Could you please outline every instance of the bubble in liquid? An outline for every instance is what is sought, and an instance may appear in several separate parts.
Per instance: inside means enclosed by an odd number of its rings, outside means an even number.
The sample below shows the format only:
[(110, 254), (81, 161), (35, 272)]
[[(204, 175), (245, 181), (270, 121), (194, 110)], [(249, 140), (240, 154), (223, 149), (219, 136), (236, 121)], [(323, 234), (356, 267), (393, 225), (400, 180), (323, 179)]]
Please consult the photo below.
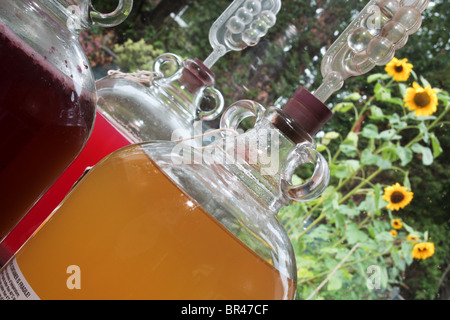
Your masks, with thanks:
[(259, 19), (258, 20), (253, 23), (252, 22), (251, 28), (257, 32), (259, 36), (262, 36), (266, 34), (268, 27), (267, 25), (263, 20)]
[(245, 26), (246, 25), (236, 17), (235, 16), (231, 18), (230, 18), (227, 24), (228, 29), (234, 34), (240, 33), (244, 30)]
[(261, 9), (261, 5), (260, 1), (256, 0), (247, 0), (244, 4), (244, 8), (253, 15), (256, 15), (260, 13)]
[(251, 22), (253, 18), (252, 14), (249, 12), (244, 8), (239, 8), (236, 13), (236, 17), (242, 22), (245, 24), (247, 24)]
[(395, 52), (393, 45), (388, 39), (377, 36), (372, 39), (368, 45), (367, 52), (370, 58), (374, 63), (378, 65), (382, 65), (386, 64), (391, 61), (394, 56)]
[(401, 23), (405, 28), (409, 34), (415, 33), (420, 27), (422, 20), (421, 13), (416, 9), (412, 7), (403, 7), (395, 14), (392, 20)]
[(242, 39), (247, 45), (252, 46), (256, 44), (259, 41), (260, 37), (260, 36), (257, 31), (256, 31), (252, 29), (249, 29), (245, 31), (242, 36)]
[(406, 30), (403, 25), (395, 21), (389, 21), (383, 28), (380, 34), (380, 36), (385, 38), (392, 42), (392, 43), (396, 44), (402, 40), (403, 38), (407, 36), (406, 34)]
[(334, 90), (335, 91), (339, 90), (343, 85), (344, 83), (344, 81), (341, 75), (337, 72), (332, 72), (325, 77), (324, 82), (327, 82), (330, 89)]
[(400, 6), (399, 0), (382, 0), (377, 4), (380, 8), (383, 13), (390, 18), (394, 17), (393, 16), (398, 10)]
[(273, 12), (266, 10), (261, 13), (260, 18), (262, 20), (266, 23), (268, 27), (271, 27), (275, 25), (276, 21), (276, 16)]
[(353, 58), (353, 62), (355, 66), (356, 70), (358, 70), (359, 74), (363, 74), (367, 73), (371, 70), (372, 70), (375, 65), (369, 58), (369, 57), (366, 52), (361, 52), (356, 54)]
[(351, 33), (347, 39), (348, 44), (351, 49), (355, 52), (357, 52), (362, 51), (366, 49), (368, 44), (371, 40), (373, 38), (370, 32), (366, 29), (362, 27), (359, 27)]
[(273, 8), (274, 6), (275, 5), (273, 0), (263, 0), (261, 4), (262, 4), (262, 10), (269, 10)]
[(407, 35), (404, 37), (399, 41), (395, 44), (394, 49), (395, 50), (397, 50), (405, 46), (408, 40), (408, 36)]

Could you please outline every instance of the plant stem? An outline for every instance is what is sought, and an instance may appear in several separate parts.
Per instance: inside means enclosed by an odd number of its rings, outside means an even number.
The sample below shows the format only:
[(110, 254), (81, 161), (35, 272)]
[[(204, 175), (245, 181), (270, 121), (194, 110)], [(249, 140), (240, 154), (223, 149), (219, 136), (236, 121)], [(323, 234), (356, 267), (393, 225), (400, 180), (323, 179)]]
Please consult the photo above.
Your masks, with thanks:
[[(450, 110), (450, 105), (447, 105), (447, 106), (444, 110), (431, 124), (427, 126), (427, 131), (431, 130), (432, 129), (438, 124), (440, 119), (442, 119), (445, 114)], [(408, 148), (415, 143), (421, 140), (423, 135), (424, 134), (420, 133), (408, 143), (405, 147), (406, 148)]]
[[(373, 255), (369, 255), (365, 257), (355, 261), (349, 262), (340, 266), (340, 268), (343, 268), (351, 266), (359, 263), (364, 262), (370, 259), (379, 257), (388, 253), (389, 253), (391, 248), (389, 248), (389, 249), (383, 252), (374, 254)], [(329, 271), (324, 271), (326, 272), (322, 272), (314, 276), (304, 280), (298, 282), (298, 284), (300, 284), (308, 282), (312, 280), (323, 276), (329, 273), (327, 272)]]
[(350, 251), (336, 266), (332, 271), (326, 278), (310, 295), (306, 300), (308, 300), (312, 299), (313, 296), (319, 292), (324, 285), (328, 282), (338, 269), (340, 269), (340, 268), (344, 262), (348, 260), (348, 259), (351, 255), (357, 248), (359, 244), (360, 243), (356, 243), (352, 249)]
[[(368, 183), (382, 171), (383, 169), (379, 168), (367, 178), (365, 179), (348, 193), (340, 200), (339, 199), (338, 204), (340, 204), (345, 201), (354, 194), (362, 187), (366, 185)], [(325, 211), (322, 211), (318, 218), (317, 218), (302, 232), (299, 235), (296, 239), (297, 241), (309, 231), (316, 225), (326, 217), (326, 215)], [(322, 201), (317, 203), (310, 211), (311, 212), (319, 206), (323, 201), (322, 199)]]
[(326, 217), (326, 213), (323, 211), (322, 211), (318, 218), (315, 220), (302, 232), (300, 234), (296, 239), (297, 241), (309, 231), (322, 220)]
[(338, 203), (340, 204), (345, 201), (355, 193), (362, 187), (366, 185), (368, 183), (382, 171), (384, 169), (379, 168), (378, 169), (354, 188), (342, 198), (340, 199)]

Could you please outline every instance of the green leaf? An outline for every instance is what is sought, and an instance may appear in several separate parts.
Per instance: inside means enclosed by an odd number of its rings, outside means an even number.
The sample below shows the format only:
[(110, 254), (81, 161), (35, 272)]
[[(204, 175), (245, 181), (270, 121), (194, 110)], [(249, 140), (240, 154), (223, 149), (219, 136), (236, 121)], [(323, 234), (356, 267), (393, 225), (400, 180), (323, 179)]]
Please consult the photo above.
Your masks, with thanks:
[(386, 80), (391, 78), (391, 76), (385, 73), (374, 73), (376, 74), (372, 74), (367, 77), (367, 83), (371, 83), (379, 79)]
[(416, 143), (411, 146), (412, 151), (413, 151), (422, 155), (422, 163), (425, 165), (431, 165), (433, 162), (433, 155), (430, 149), (431, 148), (425, 147), (423, 146), (418, 143)]
[(343, 141), (339, 147), (342, 152), (346, 155), (350, 157), (353, 157), (357, 155), (357, 148), (358, 136), (355, 132), (350, 132), (344, 141)]
[(369, 150), (365, 148), (361, 154), (361, 163), (367, 165), (372, 165), (376, 163), (378, 159), (379, 156), (378, 156), (374, 154)]
[(358, 204), (358, 209), (362, 211), (365, 211), (372, 214), (379, 215), (381, 214), (381, 209), (385, 207), (386, 206), (386, 202), (382, 199), (381, 194), (381, 186), (378, 184), (374, 186), (373, 192), (369, 192), (365, 199)]
[(430, 83), (421, 75), (420, 74), (420, 79), (423, 87), (425, 88), (425, 87), (429, 86), (431, 87)]
[(382, 157), (392, 162), (393, 162), (399, 159), (399, 157), (397, 154), (396, 150), (396, 146), (389, 142), (387, 145), (388, 146), (383, 147), (382, 152)]
[(354, 217), (359, 215), (360, 213), (360, 209), (353, 204), (346, 205), (344, 204), (339, 206), (338, 210), (340, 213), (350, 217)]
[(332, 140), (337, 138), (341, 135), (337, 132), (333, 131), (329, 132), (327, 132), (324, 137), (324, 138)]
[(443, 151), (443, 150), (438, 139), (433, 132), (431, 134), (430, 132), (431, 144), (432, 144), (433, 156), (435, 158), (439, 156)]
[(392, 242), (394, 241), (394, 237), (389, 233), (391, 232), (384, 231), (379, 233), (376, 236), (376, 240), (379, 241)]
[(378, 82), (375, 86), (374, 91), (376, 100), (386, 101), (390, 99), (391, 99), (391, 90), (385, 87)]
[(391, 98), (393, 97), (385, 99), (383, 101), (394, 104), (398, 105), (402, 107), (403, 107), (404, 103), (403, 99), (396, 97)]
[(372, 138), (377, 139), (378, 137), (378, 128), (376, 125), (372, 124), (366, 124), (361, 132), (361, 135), (367, 138)]
[(375, 210), (374, 214), (378, 215), (382, 214), (381, 213), (380, 209), (384, 208), (387, 204), (387, 202), (386, 201), (382, 199), (382, 188), (380, 184), (378, 183), (376, 184), (375, 184), (373, 193), (374, 193)]
[(406, 95), (407, 85), (404, 83), (398, 83), (398, 87), (399, 89), (400, 95), (404, 97)]
[(349, 175), (355, 172), (359, 169), (360, 165), (359, 161), (350, 159), (338, 164), (330, 164), (330, 172), (332, 176), (336, 176), (338, 178), (345, 178)]
[(314, 276), (314, 273), (311, 271), (305, 268), (299, 268), (297, 272), (297, 276), (299, 279), (304, 278), (309, 278)]
[(415, 112), (413, 111), (409, 113), (408, 113), (407, 117), (412, 120), (419, 121), (431, 120), (435, 120), (436, 118), (437, 117), (432, 115), (428, 116), (415, 116)]
[(391, 115), (389, 119), (389, 122), (393, 128), (398, 129), (396, 130), (401, 129), (407, 126), (407, 122), (406, 121), (402, 121), (398, 114), (395, 113)]
[(429, 135), (427, 127), (424, 122), (421, 122), (418, 126), (420, 133), (422, 134), (422, 138), (425, 143), (428, 143), (429, 139)]
[(397, 251), (397, 249), (395, 249), (391, 251), (391, 256), (395, 266), (396, 267), (401, 271), (404, 271), (406, 267), (405, 261), (402, 259)]
[(341, 289), (342, 285), (342, 280), (339, 273), (339, 269), (329, 280), (327, 284), (327, 290), (330, 291), (335, 291)]
[(413, 154), (411, 150), (403, 147), (402, 146), (398, 144), (395, 149), (396, 152), (398, 156), (401, 161), (401, 166), (405, 166), (407, 164), (412, 160)]
[(358, 209), (362, 211), (372, 214), (374, 213), (376, 209), (375, 200), (374, 196), (372, 194), (367, 196), (366, 197), (358, 206)]
[(368, 240), (368, 235), (364, 232), (360, 230), (357, 229), (357, 225), (355, 223), (351, 222), (347, 224), (345, 233), (347, 238), (347, 242), (352, 245), (358, 242), (363, 242)]
[(409, 242), (405, 241), (401, 243), (401, 251), (404, 259), (407, 265), (410, 265), (413, 261), (412, 255), (411, 253), (413, 248), (413, 244)]
[(450, 100), (450, 97), (446, 91), (440, 91), (437, 95), (439, 101), (443, 102), (444, 106), (447, 106)]
[(348, 100), (357, 101), (361, 99), (362, 98), (360, 94), (358, 92), (354, 92), (345, 97), (344, 98), (343, 100)]
[(371, 114), (370, 114), (369, 118), (373, 120), (380, 120), (385, 118), (384, 114), (381, 108), (377, 107), (379, 106), (372, 105), (370, 108), (370, 110)]
[(326, 146), (322, 144), (318, 143), (320, 144), (317, 144), (316, 150), (320, 152), (324, 151), (326, 150)]
[(403, 221), (402, 224), (402, 225), (408, 233), (412, 234), (416, 233), (415, 230)]
[[(331, 219), (334, 218), (334, 215), (337, 210), (339, 206), (338, 202), (340, 197), (340, 193), (336, 192), (332, 193), (332, 194), (325, 198), (323, 206), (323, 210), (327, 213), (327, 217)], [(325, 196), (325, 191), (323, 195)]]
[[(403, 184), (404, 187), (408, 189), (411, 189), (411, 184), (409, 178), (409, 171), (407, 171), (404, 177)], [(411, 158), (412, 156), (412, 151), (411, 153)]]
[(402, 138), (402, 136), (394, 133), (397, 131), (394, 129), (388, 129), (381, 132), (380, 131), (379, 137), (380, 139), (387, 140), (398, 140)]
[(368, 149), (364, 149), (361, 155), (361, 163), (367, 165), (376, 165), (382, 169), (386, 169), (390, 168), (392, 164), (389, 160), (382, 157), (378, 155), (374, 154), (369, 150)]
[(330, 230), (328, 226), (323, 224), (320, 225), (312, 230), (309, 235), (310, 238), (315, 239), (328, 240), (330, 235)]
[(293, 174), (292, 177), (292, 182), (290, 182), (294, 185), (299, 185), (303, 183), (305, 181), (299, 177), (295, 174)]
[(350, 102), (341, 102), (343, 103), (338, 103), (338, 104), (334, 106), (333, 111), (338, 112), (344, 113), (348, 111), (354, 107), (354, 104)]

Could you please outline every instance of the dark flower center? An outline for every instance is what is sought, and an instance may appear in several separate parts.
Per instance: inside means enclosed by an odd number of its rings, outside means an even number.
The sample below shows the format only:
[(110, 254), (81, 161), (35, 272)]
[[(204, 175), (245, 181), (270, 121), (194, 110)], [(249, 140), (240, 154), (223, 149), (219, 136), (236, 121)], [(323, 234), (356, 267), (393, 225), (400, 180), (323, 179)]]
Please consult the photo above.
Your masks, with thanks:
[(402, 72), (403, 70), (403, 66), (402, 65), (398, 65), (394, 67), (395, 71), (398, 73)]
[(392, 203), (396, 204), (402, 202), (404, 198), (404, 194), (403, 193), (398, 191), (394, 191), (391, 196), (391, 198), (390, 198)]
[(427, 107), (430, 102), (430, 97), (427, 92), (421, 92), (415, 94), (414, 99), (415, 104), (420, 108)]
[(419, 252), (423, 252), (427, 251), (427, 248), (424, 247), (424, 248), (419, 247), (418, 250)]

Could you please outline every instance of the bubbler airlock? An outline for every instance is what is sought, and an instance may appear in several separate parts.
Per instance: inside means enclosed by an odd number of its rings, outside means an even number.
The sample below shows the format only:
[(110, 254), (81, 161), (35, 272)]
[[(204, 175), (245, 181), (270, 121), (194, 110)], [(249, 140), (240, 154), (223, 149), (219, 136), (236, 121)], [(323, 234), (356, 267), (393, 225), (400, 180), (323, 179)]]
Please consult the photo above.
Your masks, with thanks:
[(213, 51), (204, 62), (209, 69), (215, 64), (217, 60), (229, 51), (240, 51), (244, 49), (248, 46), (255, 46), (259, 41), (276, 22), (276, 15), (280, 9), (281, 5), (280, 0), (235, 0), (222, 14), (215, 22), (212, 26), (209, 33), (209, 38)]
[(320, 101), (324, 102), (336, 91), (340, 89), (347, 78), (364, 74), (368, 72), (377, 65), (384, 65), (393, 59), (396, 50), (401, 48), (406, 44), (409, 35), (413, 34), (420, 28), (422, 20), (421, 14), (428, 5), (429, 0), (371, 0), (364, 8), (357, 17), (344, 31), (326, 52), (321, 64), (321, 71), (324, 81), (314, 94)]

